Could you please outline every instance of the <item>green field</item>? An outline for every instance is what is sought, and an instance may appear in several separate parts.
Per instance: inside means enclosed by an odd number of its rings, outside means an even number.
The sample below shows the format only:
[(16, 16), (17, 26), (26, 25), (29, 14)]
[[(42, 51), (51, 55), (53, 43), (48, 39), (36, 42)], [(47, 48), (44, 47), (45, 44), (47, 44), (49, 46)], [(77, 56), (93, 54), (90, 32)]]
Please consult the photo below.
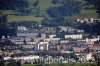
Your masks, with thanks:
[(79, 19), (90, 18), (100, 19), (100, 18), (98, 18), (98, 13), (97, 15), (96, 10), (88, 10), (82, 9), (80, 14), (73, 15), (73, 16), (66, 17), (66, 19), (75, 20), (75, 19)]
[(98, 66), (94, 63), (53, 63), (51, 64), (24, 64), (21, 66)]
[(39, 17), (29, 16), (8, 16), (8, 22), (18, 21), (16, 22), (21, 21), (32, 21), (41, 22), (44, 18), (43, 17)]

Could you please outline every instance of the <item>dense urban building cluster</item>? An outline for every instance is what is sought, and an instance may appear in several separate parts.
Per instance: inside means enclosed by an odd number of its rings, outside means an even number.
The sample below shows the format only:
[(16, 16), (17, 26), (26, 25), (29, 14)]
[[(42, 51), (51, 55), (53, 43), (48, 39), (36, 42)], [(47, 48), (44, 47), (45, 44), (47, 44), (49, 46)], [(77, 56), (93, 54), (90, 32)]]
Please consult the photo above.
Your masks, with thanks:
[[(92, 1), (94, 0), (0, 0), (0, 66), (20, 66), (24, 64), (41, 64), (38, 66), (49, 66), (48, 64), (56, 63), (60, 65), (58, 66), (64, 66), (63, 63), (68, 64), (72, 63), (71, 64), (73, 65), (68, 65), (70, 66), (74, 66), (73, 64), (76, 63), (91, 63), (98, 64), (98, 66), (100, 66), (100, 18), (99, 20), (100, 16), (100, 1), (98, 0)], [(82, 66), (89, 66), (87, 65), (79, 65)], [(89, 65), (92, 66), (97, 66), (95, 65)], [(48, 65), (43, 65), (43, 64), (47, 64)], [(53, 66), (57, 66), (55, 65), (50, 65)]]
[[(9, 46), (0, 47), (0, 56), (1, 54), (4, 58), (4, 60), (8, 60), (12, 58), (15, 60), (22, 60), (22, 63), (26, 63), (26, 61), (28, 62), (32, 62), (32, 63), (37, 61), (42, 63), (43, 62), (47, 63), (60, 62), (58, 63), (62, 62), (64, 63), (71, 62), (85, 62), (89, 61), (93, 62), (96, 61), (95, 56), (98, 58), (100, 57), (99, 55), (100, 51), (100, 37), (99, 35), (95, 36), (88, 37), (88, 34), (85, 33), (84, 30), (72, 28), (72, 27), (59, 26), (58, 29), (54, 27), (44, 27), (41, 29), (37, 29), (31, 30), (33, 29), (28, 29), (27, 27), (23, 26), (18, 26), (17, 28), (16, 35), (14, 36), (9, 35), (3, 36), (3, 34), (0, 42), (2, 43), (5, 42), (7, 44), (7, 43), (12, 45), (10, 46), (8, 45)], [(78, 18), (77, 22), (83, 22), (87, 19), (81, 20), (79, 20)], [(94, 20), (92, 19), (90, 20), (92, 24)], [(39, 27), (41, 27), (40, 25)]]

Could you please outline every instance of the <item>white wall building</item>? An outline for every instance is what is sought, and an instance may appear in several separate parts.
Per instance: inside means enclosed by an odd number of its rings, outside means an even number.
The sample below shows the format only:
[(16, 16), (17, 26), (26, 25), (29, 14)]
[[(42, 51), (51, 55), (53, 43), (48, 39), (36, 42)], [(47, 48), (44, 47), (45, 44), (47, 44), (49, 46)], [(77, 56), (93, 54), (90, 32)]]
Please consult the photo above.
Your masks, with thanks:
[(99, 41), (100, 39), (99, 37), (97, 38), (90, 39), (86, 38), (86, 43), (94, 43), (95, 41)]
[(49, 35), (50, 40), (51, 39), (57, 36), (55, 35)]
[(51, 39), (49, 38), (47, 38), (43, 40), (46, 42), (50, 42)]
[(18, 25), (17, 30), (23, 30), (21, 31), (29, 30), (24, 26), (19, 26)]
[(49, 42), (39, 42), (35, 44), (34, 45), (34, 49), (37, 50), (50, 50), (48, 48)]
[(24, 37), (22, 36), (26, 37), (30, 37), (37, 38), (38, 34), (39, 33), (29, 33), (25, 32), (27, 33), (17, 33), (17, 36)]
[(61, 40), (60, 43), (68, 43), (70, 41), (66, 40)]
[(65, 35), (65, 39), (82, 39), (83, 37), (83, 35), (79, 34), (76, 35), (72, 34), (74, 35)]
[(39, 59), (39, 56), (21, 56), (23, 57), (18, 57), (14, 58), (15, 60), (20, 59), (18, 60), (22, 59), (20, 60), (27, 60), (25, 61), (30, 60)]
[(50, 44), (56, 44), (60, 42), (60, 38), (52, 38), (50, 42), (52, 43)]

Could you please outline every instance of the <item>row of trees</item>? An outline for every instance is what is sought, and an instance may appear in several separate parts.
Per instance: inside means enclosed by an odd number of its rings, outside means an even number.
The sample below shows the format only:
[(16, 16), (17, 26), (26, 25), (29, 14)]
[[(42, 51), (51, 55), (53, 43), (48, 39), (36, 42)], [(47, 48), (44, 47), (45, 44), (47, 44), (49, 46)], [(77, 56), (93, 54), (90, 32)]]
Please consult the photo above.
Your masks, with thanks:
[(16, 30), (13, 28), (8, 28), (10, 27), (6, 24), (0, 24), (0, 39), (2, 35), (3, 36), (6, 35), (4, 36), (9, 36), (16, 35)]
[(5, 60), (0, 60), (0, 66), (21, 66), (21, 61), (20, 60), (16, 62), (15, 60), (3, 61)]
[(96, 9), (98, 14), (99, 14), (99, 18), (100, 16), (100, 0), (84, 0), (87, 1), (90, 5), (94, 5)]
[(29, 3), (27, 1), (23, 0), (0, 0), (0, 10), (11, 10), (22, 9), (29, 6)]
[[(24, 16), (24, 15), (30, 15), (30, 14), (33, 14), (34, 15), (33, 12), (37, 14), (36, 12), (38, 12), (37, 8), (38, 9), (38, 3), (39, 3), (39, 0), (35, 0), (30, 3), (30, 1), (27, 0), (10, 0), (8, 1), (8, 0), (0, 0), (0, 10), (14, 10), (14, 14), (11, 14), (11, 15), (23, 15)], [(30, 6), (31, 5), (31, 6)], [(34, 11), (33, 11), (34, 10)], [(36, 10), (36, 11), (35, 10)], [(34, 11), (35, 11), (35, 12)]]
[(98, 20), (96, 23), (90, 24), (85, 23), (79, 24), (78, 22), (78, 26), (76, 28), (84, 30), (86, 32), (91, 34), (89, 35), (100, 35), (100, 30), (99, 32), (100, 26), (100, 22)]

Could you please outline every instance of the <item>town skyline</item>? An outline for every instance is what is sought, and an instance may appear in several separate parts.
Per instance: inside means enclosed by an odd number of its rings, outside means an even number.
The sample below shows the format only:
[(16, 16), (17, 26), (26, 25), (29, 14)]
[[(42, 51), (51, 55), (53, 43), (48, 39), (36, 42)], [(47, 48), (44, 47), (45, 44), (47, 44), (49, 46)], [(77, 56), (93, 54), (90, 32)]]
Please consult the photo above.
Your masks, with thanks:
[(92, 1), (94, 0), (0, 0), (0, 66), (67, 66), (100, 66), (100, 7), (100, 1), (98, 0)]

